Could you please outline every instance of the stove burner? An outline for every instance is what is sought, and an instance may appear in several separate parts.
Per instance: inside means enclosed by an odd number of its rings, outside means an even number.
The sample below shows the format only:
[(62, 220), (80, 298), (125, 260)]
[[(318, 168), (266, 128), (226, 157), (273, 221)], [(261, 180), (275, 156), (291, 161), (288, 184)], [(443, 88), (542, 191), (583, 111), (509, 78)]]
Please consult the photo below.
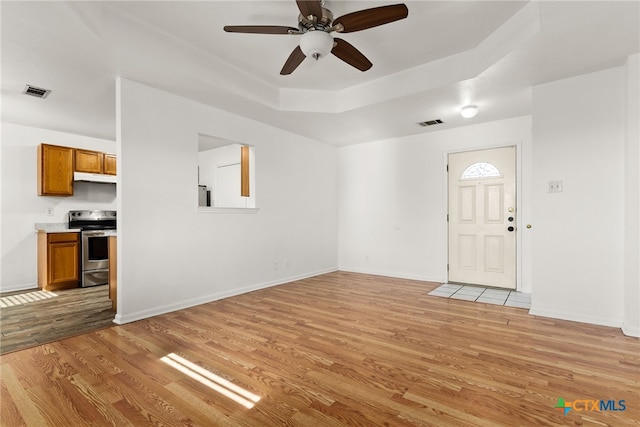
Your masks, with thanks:
[(69, 228), (85, 230), (112, 230), (116, 229), (116, 211), (110, 210), (78, 210), (78, 211), (69, 211)]

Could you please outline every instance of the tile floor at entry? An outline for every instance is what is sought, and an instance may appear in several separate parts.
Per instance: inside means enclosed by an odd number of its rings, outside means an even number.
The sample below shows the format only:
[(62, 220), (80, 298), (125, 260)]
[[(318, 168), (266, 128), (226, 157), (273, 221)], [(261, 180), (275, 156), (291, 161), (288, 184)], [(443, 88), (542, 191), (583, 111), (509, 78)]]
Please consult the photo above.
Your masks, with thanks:
[(444, 284), (428, 293), (428, 295), (485, 303), (530, 309), (531, 301), (531, 296), (530, 294), (502, 289), (490, 288), (478, 286), (451, 284)]

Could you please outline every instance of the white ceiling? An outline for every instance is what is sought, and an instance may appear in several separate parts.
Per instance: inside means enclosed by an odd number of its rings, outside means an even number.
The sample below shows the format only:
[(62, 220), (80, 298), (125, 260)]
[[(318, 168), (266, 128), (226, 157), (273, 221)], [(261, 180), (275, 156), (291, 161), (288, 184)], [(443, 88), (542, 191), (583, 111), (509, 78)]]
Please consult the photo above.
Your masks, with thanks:
[[(297, 26), (298, 11), (294, 1), (89, 1), (67, 2), (1, 1), (2, 121), (115, 140), (115, 78), (121, 76), (337, 146), (415, 134), (531, 113), (531, 86), (624, 64), (628, 55), (640, 52), (640, 1), (408, 1), (408, 19), (355, 33), (336, 35), (354, 45), (373, 62), (373, 69), (363, 73), (332, 56), (315, 61), (308, 59), (290, 76), (278, 75), (283, 64), (297, 44), (300, 36), (224, 33), (223, 25), (272, 25)], [(362, 9), (396, 3), (392, 1), (347, 1), (327, 0), (325, 5), (336, 17)], [(53, 90), (45, 100), (21, 94), (26, 84)], [(468, 103), (478, 104), (480, 112), (474, 119), (462, 119), (458, 109)], [(442, 119), (445, 124), (426, 128), (416, 125), (419, 121)]]

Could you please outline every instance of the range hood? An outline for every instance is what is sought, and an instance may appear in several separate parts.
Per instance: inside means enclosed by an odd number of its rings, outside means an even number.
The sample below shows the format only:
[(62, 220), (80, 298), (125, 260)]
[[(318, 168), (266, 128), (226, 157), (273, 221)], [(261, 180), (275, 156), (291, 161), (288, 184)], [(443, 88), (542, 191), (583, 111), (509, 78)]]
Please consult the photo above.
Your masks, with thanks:
[(74, 172), (74, 181), (92, 182), (103, 183), (109, 183), (116, 184), (116, 175), (100, 174), (88, 173), (80, 172)]

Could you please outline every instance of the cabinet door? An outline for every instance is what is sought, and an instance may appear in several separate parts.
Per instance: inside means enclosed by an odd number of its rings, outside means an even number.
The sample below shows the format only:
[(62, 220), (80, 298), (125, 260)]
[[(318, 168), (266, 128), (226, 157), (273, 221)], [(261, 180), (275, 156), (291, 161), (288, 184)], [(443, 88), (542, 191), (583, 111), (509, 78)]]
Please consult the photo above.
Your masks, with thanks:
[(38, 170), (38, 195), (53, 196), (73, 196), (73, 149), (69, 147), (65, 147), (46, 144), (40, 144), (38, 147), (37, 166)]
[(52, 287), (59, 285), (71, 283), (78, 284), (80, 278), (79, 263), (79, 245), (78, 241), (69, 241), (65, 242), (50, 242), (48, 249), (48, 284)]
[(104, 154), (104, 166), (103, 171), (105, 174), (116, 175), (116, 156), (112, 154)]
[(100, 174), (103, 173), (103, 153), (99, 152), (79, 149), (75, 149), (75, 171), (78, 172), (96, 173)]

